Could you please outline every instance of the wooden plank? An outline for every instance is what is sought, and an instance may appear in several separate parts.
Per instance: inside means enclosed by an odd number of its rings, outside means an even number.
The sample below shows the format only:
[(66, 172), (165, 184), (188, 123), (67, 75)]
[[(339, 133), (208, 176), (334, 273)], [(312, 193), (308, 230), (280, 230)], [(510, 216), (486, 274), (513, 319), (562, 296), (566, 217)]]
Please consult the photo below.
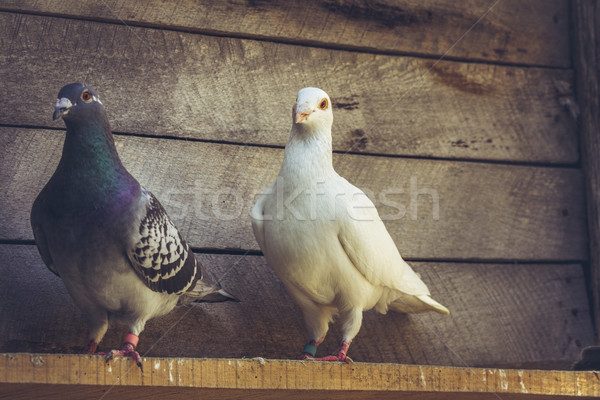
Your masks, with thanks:
[[(405, 257), (423, 259), (559, 260), (582, 260), (586, 258), (586, 231), (581, 172), (576, 169), (519, 166), (335, 154), (334, 164), (340, 174), (367, 192), (376, 203), (389, 231)], [(260, 250), (253, 236), (248, 215), (257, 197), (277, 176), (284, 150), (276, 149), (162, 139), (117, 136), (116, 140), (118, 149), (125, 165), (135, 177), (158, 197), (191, 245), (198, 248), (243, 249)], [(60, 157), (65, 134), (61, 131), (45, 131), (0, 127), (0, 146), (4, 154), (0, 161), (0, 183), (5, 190), (0, 193), (0, 239), (32, 240), (28, 214), (34, 199), (53, 173)]]
[[(593, 372), (570, 372), (530, 370), (488, 370), (484, 376), (479, 369), (436, 367), (436, 374), (424, 374), (424, 367), (415, 367), (397, 364), (393, 366), (402, 375), (406, 374), (410, 383), (402, 390), (397, 384), (393, 390), (379, 379), (379, 371), (389, 368), (386, 364), (355, 363), (350, 365), (338, 363), (329, 366), (338, 373), (353, 370), (357, 377), (348, 377), (352, 382), (353, 390), (307, 388), (300, 386), (295, 386), (284, 389), (261, 385), (255, 389), (244, 388), (254, 379), (253, 368), (261, 368), (272, 363), (280, 364), (278, 360), (231, 360), (209, 359), (204, 361), (208, 367), (216, 369), (221, 365), (225, 366), (222, 388), (216, 390), (200, 386), (172, 388), (168, 391), (163, 391), (170, 386), (152, 383), (141, 386), (128, 386), (128, 382), (123, 383), (125, 387), (112, 388), (101, 385), (67, 385), (68, 381), (60, 383), (65, 386), (34, 384), (23, 378), (14, 381), (5, 381), (0, 384), (0, 390), (18, 396), (13, 398), (37, 398), (43, 393), (45, 398), (64, 398), (64, 394), (80, 390), (95, 393), (95, 397), (128, 399), (135, 393), (135, 398), (168, 399), (173, 395), (192, 394), (206, 398), (219, 398), (211, 396), (220, 393), (222, 397), (240, 398), (241, 392), (230, 389), (243, 390), (244, 397), (271, 398), (277, 395), (281, 398), (298, 398), (299, 393), (311, 398), (346, 398), (351, 399), (380, 397), (387, 398), (392, 394), (399, 398), (419, 398), (431, 398), (435, 394), (450, 399), (458, 399), (477, 394), (485, 398), (492, 394), (497, 398), (524, 399), (535, 398), (539, 395), (547, 395), (549, 399), (578, 398), (596, 396), (600, 396), (600, 384)], [(54, 372), (46, 366), (45, 360), (55, 360), (59, 363), (64, 362), (66, 358), (80, 358), (84, 356), (70, 355), (30, 354), (1, 354), (0, 358), (15, 357), (25, 360), (19, 370), (27, 375), (31, 370), (39, 369), (50, 375)], [(445, 382), (474, 374), (478, 374), (485, 378), (479, 381), (471, 381), (470, 385), (457, 392), (451, 387), (445, 386)], [(287, 367), (301, 366), (305, 375), (317, 374), (321, 369), (321, 363), (307, 363), (296, 361), (283, 361)], [(575, 395), (569, 386), (565, 386), (557, 376), (569, 376), (571, 381), (584, 380), (590, 382)], [(37, 357), (44, 361), (41, 366), (34, 366), (26, 361), (33, 357)], [(496, 376), (500, 376), (500, 386), (496, 387), (490, 384), (489, 379), (496, 380)], [(174, 380), (184, 379), (188, 375), (180, 375), (174, 371)], [(160, 361), (175, 363), (179, 360), (171, 358)], [(82, 367), (80, 374), (94, 373)], [(146, 357), (146, 362), (155, 363), (155, 359)], [(243, 373), (238, 371), (242, 364)], [(428, 388), (422, 390), (421, 384)]]
[(588, 221), (590, 256), (591, 284), (595, 318), (597, 331), (600, 331), (600, 187), (600, 160), (598, 156), (600, 149), (600, 139), (598, 132), (600, 125), (600, 76), (599, 72), (600, 64), (600, 10), (596, 1), (578, 1), (573, 3), (574, 25), (574, 57), (577, 74), (577, 85), (578, 101), (581, 111), (581, 122), (580, 127), (582, 143), (582, 161), (585, 178), (586, 198)]
[[(555, 83), (563, 82), (568, 92), (573, 79), (571, 70), (509, 67), (476, 63), (441, 62), (425, 59), (361, 53), (195, 34), (20, 14), (0, 13), (0, 78), (4, 83), (4, 103), (0, 111), (0, 124), (23, 126), (62, 127), (62, 121), (52, 122), (50, 117), (57, 91), (70, 81), (85, 81), (97, 89), (108, 110), (113, 129), (121, 132), (282, 146), (287, 142), (290, 126), (290, 110), (299, 89), (306, 86), (320, 86), (330, 94), (334, 109), (334, 149), (342, 151), (448, 158), (570, 164), (578, 163), (578, 145), (574, 122), (560, 103)], [(23, 101), (23, 87), (27, 87), (27, 95), (36, 99)]]
[[(134, 387), (119, 387), (113, 388), (105, 395), (109, 388), (89, 386), (72, 387), (63, 385), (53, 385), (49, 387), (45, 385), (27, 384), (0, 384), (0, 390), (12, 399), (19, 400), (38, 400), (72, 398), (84, 399), (93, 398), (128, 400), (136, 400), (142, 396), (146, 399), (153, 400), (176, 400), (182, 398), (194, 398), (198, 396), (207, 400), (222, 400), (223, 398), (241, 400), (249, 399), (295, 399), (302, 400), (308, 397), (312, 399), (337, 400), (358, 399), (381, 399), (436, 400), (442, 398), (448, 400), (498, 400), (498, 395), (494, 393), (400, 392), (363, 391), (357, 392), (310, 390), (291, 390), (281, 391), (277, 390), (215, 389), (180, 388), (176, 390), (163, 387), (142, 388)], [(529, 399), (560, 400), (591, 398), (559, 395), (541, 396), (543, 395), (515, 394), (510, 393), (501, 395), (501, 400), (525, 400)]]
[[(72, 398), (79, 398), (83, 399), (94, 398), (128, 400), (136, 400), (142, 396), (146, 399), (153, 400), (176, 400), (182, 398), (193, 398), (197, 395), (206, 400), (237, 399), (241, 400), (250, 398), (255, 399), (295, 399), (302, 400), (308, 397), (312, 399), (337, 400), (356, 399), (383, 399), (436, 400), (441, 398), (449, 400), (498, 400), (498, 395), (494, 393), (455, 393), (423, 392), (381, 392), (365, 391), (355, 392), (311, 390), (288, 390), (284, 392), (276, 390), (214, 389), (206, 389), (184, 388), (174, 390), (162, 387), (154, 388), (122, 387), (114, 388), (104, 396), (109, 388), (84, 386), (75, 388), (62, 385), (52, 385), (49, 389), (46, 385), (24, 384), (0, 384), (0, 389), (12, 399), (19, 400), (38, 400)], [(532, 399), (554, 400), (581, 399), (585, 397), (556, 395), (546, 396), (524, 394), (502, 394), (501, 400), (522, 400)]]
[[(434, 297), (452, 310), (449, 317), (431, 314), (409, 316), (392, 312), (385, 316), (370, 311), (365, 313), (363, 327), (350, 349), (349, 355), (356, 361), (395, 363), (433, 364), (460, 367), (469, 366), (537, 368), (567, 368), (578, 358), (581, 348), (594, 342), (593, 330), (585, 288), (585, 278), (580, 265), (544, 264), (521, 265), (507, 264), (411, 263), (428, 285)], [(144, 356), (163, 357), (296, 358), (307, 339), (301, 313), (261, 256), (203, 255), (198, 257), (220, 280), (223, 286), (240, 298), (241, 303), (198, 304), (191, 308), (181, 306), (165, 317), (149, 321), (141, 337), (139, 351)], [(77, 353), (85, 348), (87, 331), (82, 315), (74, 306), (61, 281), (44, 267), (33, 245), (0, 245), (0, 305), (0, 352), (23, 352)], [(345, 379), (366, 380), (360, 372), (347, 371), (343, 374), (326, 368), (309, 378), (302, 364), (261, 369), (254, 379), (243, 384), (260, 387), (260, 381), (279, 388), (350, 389)], [(111, 374), (121, 374), (122, 379), (138, 379), (138, 384), (185, 385), (174, 378), (180, 367), (158, 359), (143, 368), (149, 376), (142, 380), (134, 363), (112, 365)], [(223, 363), (218, 371), (201, 360), (193, 365), (197, 385), (223, 388), (222, 373), (232, 367)], [(120, 344), (125, 328), (115, 325), (110, 328), (100, 347), (104, 352)], [(335, 323), (318, 353), (325, 355), (335, 352), (339, 346), (340, 328)], [(388, 372), (381, 377), (396, 391), (396, 374)], [(59, 376), (66, 374), (77, 380), (71, 383), (84, 384), (82, 375), (77, 376), (65, 369)], [(401, 381), (402, 391), (414, 383)], [(241, 367), (236, 374), (252, 373)], [(463, 381), (457, 388), (466, 387), (470, 381)], [(107, 383), (116, 377), (106, 376)]]
[(374, 3), (355, 0), (305, 1), (301, 3), (292, 3), (281, 0), (265, 2), (223, 2), (216, 0), (199, 2), (175, 0), (131, 1), (125, 3), (112, 0), (93, 5), (88, 1), (32, 1), (5, 0), (0, 9), (49, 14), (104, 21), (120, 24), (152, 26), (221, 35), (254, 38), (331, 47), (338, 47), (399, 54), (418, 54), (511, 63), (570, 67), (568, 2), (564, 0), (537, 0), (525, 2), (514, 0), (492, 1), (474, 0), (459, 2), (451, 2), (436, 0), (385, 0)]

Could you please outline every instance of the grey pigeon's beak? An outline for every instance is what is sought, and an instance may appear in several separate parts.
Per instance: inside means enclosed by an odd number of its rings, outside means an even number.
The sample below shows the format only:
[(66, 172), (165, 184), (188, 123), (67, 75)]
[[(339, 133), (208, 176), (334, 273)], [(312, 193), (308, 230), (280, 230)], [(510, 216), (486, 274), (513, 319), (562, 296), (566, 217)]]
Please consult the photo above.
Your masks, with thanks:
[(293, 110), (293, 115), (294, 123), (300, 123), (306, 120), (310, 114), (314, 111), (310, 104), (306, 103), (301, 103), (303, 104), (298, 104), (294, 105)]
[(53, 116), (53, 120), (55, 120), (67, 114), (68, 114), (69, 110), (72, 106), (72, 105), (71, 101), (67, 98), (64, 97), (60, 99), (57, 99)]

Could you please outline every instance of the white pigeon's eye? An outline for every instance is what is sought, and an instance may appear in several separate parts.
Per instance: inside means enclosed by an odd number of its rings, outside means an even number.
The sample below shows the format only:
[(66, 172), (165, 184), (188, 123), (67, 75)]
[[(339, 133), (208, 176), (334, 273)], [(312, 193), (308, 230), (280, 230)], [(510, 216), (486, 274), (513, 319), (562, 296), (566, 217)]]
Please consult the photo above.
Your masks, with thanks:
[(91, 93), (87, 90), (84, 90), (81, 95), (81, 99), (85, 102), (88, 103), (92, 101), (92, 97)]
[(319, 106), (320, 109), (322, 110), (326, 110), (328, 107), (328, 102), (327, 98), (323, 98), (320, 103)]

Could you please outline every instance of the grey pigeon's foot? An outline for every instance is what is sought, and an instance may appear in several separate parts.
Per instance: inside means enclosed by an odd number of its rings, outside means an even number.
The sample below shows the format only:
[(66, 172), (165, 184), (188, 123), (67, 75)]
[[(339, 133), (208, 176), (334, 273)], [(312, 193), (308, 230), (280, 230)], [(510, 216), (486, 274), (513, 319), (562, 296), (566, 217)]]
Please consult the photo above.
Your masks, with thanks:
[(93, 354), (95, 353), (98, 346), (98, 342), (97, 344), (94, 340), (91, 340), (88, 345), (85, 352), (87, 354)]
[(131, 357), (136, 363), (139, 368), (143, 373), (143, 367), (141, 357), (137, 351), (135, 351), (135, 347), (130, 343), (124, 343), (122, 349), (118, 350), (115, 349), (110, 351), (109, 353), (97, 353), (106, 356), (106, 361), (107, 363), (112, 359), (116, 357)]

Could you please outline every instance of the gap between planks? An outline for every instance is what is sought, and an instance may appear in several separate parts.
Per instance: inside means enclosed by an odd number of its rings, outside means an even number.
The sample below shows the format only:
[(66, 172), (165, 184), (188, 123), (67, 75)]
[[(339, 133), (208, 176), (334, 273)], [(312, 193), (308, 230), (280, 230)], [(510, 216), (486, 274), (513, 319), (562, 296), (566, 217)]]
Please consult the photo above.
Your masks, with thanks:
[[(424, 156), (405, 154), (393, 154), (338, 150), (333, 149), (333, 154), (346, 155), (352, 155), (374, 157), (438, 161), (445, 162), (475, 163), (514, 166), (549, 168), (581, 169), (581, 159), (574, 163), (555, 162), (518, 161), (507, 159), (505, 160), (482, 158), (440, 157), (441, 156)], [(189, 137), (185, 136), (160, 135), (143, 133), (116, 131), (112, 131), (113, 136), (128, 137), (134, 137), (146, 139), (158, 139), (215, 144), (236, 146), (254, 148), (285, 149), (285, 145), (278, 145), (262, 143), (252, 143)], [(26, 125), (4, 124), (0, 123), (0, 128), (12, 128), (21, 129), (66, 131), (64, 128), (58, 128), (54, 126), (37, 125), (39, 126)]]
[[(588, 261), (586, 260), (532, 260), (510, 259), (476, 259), (470, 258), (466, 259), (454, 258), (439, 259), (433, 258), (424, 258), (404, 257), (404, 261), (411, 262), (434, 263), (441, 263), (485, 264), (530, 265), (551, 265), (580, 264)], [(256, 256), (264, 256), (263, 251), (252, 249), (218, 248), (204, 248), (191, 246), (191, 250), (196, 254), (227, 255)], [(36, 245), (35, 240), (23, 239), (0, 239), (0, 245), (6, 245), (27, 246)]]

